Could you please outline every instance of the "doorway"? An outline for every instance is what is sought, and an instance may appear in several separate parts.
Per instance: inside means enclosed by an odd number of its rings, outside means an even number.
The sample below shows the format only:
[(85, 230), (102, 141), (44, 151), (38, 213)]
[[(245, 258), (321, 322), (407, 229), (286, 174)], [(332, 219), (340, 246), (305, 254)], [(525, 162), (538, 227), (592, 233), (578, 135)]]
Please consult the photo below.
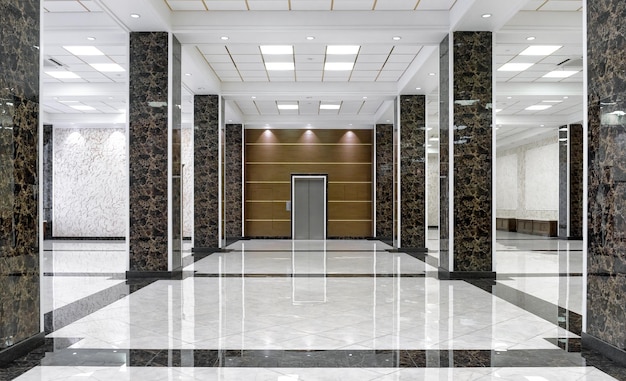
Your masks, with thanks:
[(326, 239), (327, 219), (327, 175), (292, 175), (291, 183), (292, 187), (292, 201), (291, 210), (292, 232), (292, 239), (311, 240), (322, 240)]

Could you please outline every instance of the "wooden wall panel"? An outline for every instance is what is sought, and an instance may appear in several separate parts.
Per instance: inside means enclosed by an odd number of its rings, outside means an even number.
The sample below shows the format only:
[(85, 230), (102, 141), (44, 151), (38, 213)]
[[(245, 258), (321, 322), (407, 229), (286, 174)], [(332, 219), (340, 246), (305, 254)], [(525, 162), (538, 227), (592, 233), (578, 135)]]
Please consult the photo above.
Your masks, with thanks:
[(328, 237), (371, 237), (373, 224), (372, 209), (372, 144), (373, 138), (371, 130), (265, 130), (246, 130), (245, 167), (246, 178), (245, 191), (246, 199), (245, 208), (246, 226), (245, 235), (249, 237), (289, 237), (291, 233), (290, 213), (286, 209), (285, 202), (291, 199), (290, 183), (292, 174), (328, 174)]

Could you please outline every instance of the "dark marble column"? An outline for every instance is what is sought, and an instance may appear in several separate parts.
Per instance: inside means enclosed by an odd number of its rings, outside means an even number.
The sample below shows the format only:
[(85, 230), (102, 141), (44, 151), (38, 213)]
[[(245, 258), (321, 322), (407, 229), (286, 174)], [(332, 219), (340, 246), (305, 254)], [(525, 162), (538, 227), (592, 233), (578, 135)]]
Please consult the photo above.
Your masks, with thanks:
[(381, 240), (388, 242), (392, 240), (393, 234), (393, 186), (394, 182), (393, 165), (393, 124), (380, 124), (376, 126), (376, 145), (375, 149), (376, 165), (375, 171), (376, 181), (376, 226), (375, 237)]
[(400, 194), (401, 199), (400, 212), (400, 250), (405, 251), (426, 251), (426, 201), (425, 197), (426, 185), (426, 149), (425, 138), (426, 134), (425, 117), (425, 95), (401, 95), (400, 100)]
[(194, 100), (194, 236), (194, 251), (213, 251), (219, 249), (219, 233), (218, 226), (220, 217), (218, 208), (219, 190), (219, 97), (215, 95), (195, 95)]
[(39, 237), (38, 193), (39, 96), (40, 0), (0, 1), (0, 11), (2, 15), (0, 49), (0, 96), (1, 101), (0, 126), (0, 366), (10, 361), (43, 342), (40, 324)]
[(583, 167), (583, 138), (584, 140), (583, 127), (581, 124), (571, 124), (569, 127), (569, 180), (570, 184), (569, 189), (569, 233), (568, 238), (573, 239), (582, 239), (583, 235), (583, 180), (584, 176)]
[(242, 188), (243, 176), (243, 126), (240, 124), (229, 124), (225, 126), (225, 201), (224, 205), (226, 222), (225, 225), (227, 244), (232, 243), (242, 238), (242, 222), (243, 200)]
[(626, 292), (626, 180), (626, 121), (622, 113), (626, 110), (626, 61), (623, 56), (626, 45), (626, 3), (622, 0), (596, 0), (587, 2), (588, 106), (588, 198), (587, 291), (586, 326), (583, 333), (583, 346), (595, 348), (624, 364), (626, 360), (626, 304), (623, 299)]
[(129, 107), (129, 187), (130, 230), (129, 241), (130, 269), (127, 276), (166, 276), (180, 267), (180, 240), (180, 111), (179, 107), (181, 95), (180, 68), (180, 45), (175, 38), (166, 32), (134, 32), (130, 34)]
[(43, 231), (44, 239), (48, 239), (52, 237), (52, 227), (53, 223), (52, 219), (53, 211), (52, 195), (53, 191), (53, 125), (43, 125), (43, 149), (42, 156), (43, 172), (41, 176), (41, 180), (43, 187), (42, 199), (43, 207), (44, 230)]
[[(440, 277), (445, 278), (492, 278), (496, 276), (492, 269), (492, 160), (493, 156), (492, 147), (492, 32), (455, 32), (442, 41), (440, 52), (440, 88), (442, 92), (440, 98), (441, 190), (441, 238)], [(450, 107), (452, 120), (448, 118)], [(450, 199), (453, 208), (450, 212)]]

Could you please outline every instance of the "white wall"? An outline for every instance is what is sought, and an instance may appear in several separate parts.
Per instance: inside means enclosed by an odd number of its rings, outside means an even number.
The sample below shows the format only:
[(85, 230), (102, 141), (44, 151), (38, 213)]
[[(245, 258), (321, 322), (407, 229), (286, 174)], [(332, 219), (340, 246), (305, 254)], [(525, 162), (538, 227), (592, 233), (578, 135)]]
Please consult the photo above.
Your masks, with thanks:
[(558, 220), (559, 200), (559, 154), (558, 137), (556, 133), (553, 137), (511, 149), (497, 152), (496, 165), (496, 216), (504, 218), (547, 220)]
[(128, 204), (128, 170), (125, 133), (124, 129), (104, 128), (95, 129), (89, 128), (63, 129), (55, 128), (53, 134), (53, 237), (124, 237), (126, 233), (126, 224)]

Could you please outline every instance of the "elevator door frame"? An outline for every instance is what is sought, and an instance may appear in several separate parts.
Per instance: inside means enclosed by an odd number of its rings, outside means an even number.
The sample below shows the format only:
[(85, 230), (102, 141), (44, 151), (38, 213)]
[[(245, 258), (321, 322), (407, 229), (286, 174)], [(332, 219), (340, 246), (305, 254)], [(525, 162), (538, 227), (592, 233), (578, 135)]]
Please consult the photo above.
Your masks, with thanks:
[(294, 212), (296, 207), (295, 204), (295, 184), (298, 179), (304, 179), (308, 180), (315, 179), (320, 179), (323, 181), (324, 209), (324, 215), (323, 240), (326, 240), (328, 235), (328, 174), (291, 174), (291, 206), (290, 210), (291, 226), (291, 236), (294, 240), (295, 227)]

